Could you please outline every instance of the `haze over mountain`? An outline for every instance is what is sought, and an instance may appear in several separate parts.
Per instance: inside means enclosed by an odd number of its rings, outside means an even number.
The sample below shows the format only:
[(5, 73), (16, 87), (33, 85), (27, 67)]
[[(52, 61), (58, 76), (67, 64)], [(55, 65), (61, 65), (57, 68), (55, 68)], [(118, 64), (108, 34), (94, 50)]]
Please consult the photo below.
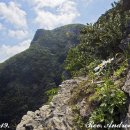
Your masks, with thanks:
[(56, 88), (61, 82), (61, 76), (63, 71), (63, 67), (62, 65), (69, 49), (73, 47), (79, 43), (79, 37), (80, 31), (84, 26), (85, 25), (77, 24), (70, 24), (72, 25), (68, 25), (51, 30), (38, 29), (31, 43), (31, 45), (28, 49), (21, 53), (16, 55), (5, 62), (0, 64), (0, 106), (1, 104), (0, 111), (0, 122), (9, 122), (10, 124), (14, 126), (19, 120), (22, 116), (24, 114), (29, 110), (34, 110), (40, 106), (48, 100), (48, 95), (47, 97), (46, 91), (52, 88)]
[(45, 104), (35, 111), (28, 111), (27, 114), (22, 116), (21, 122), (17, 125), (16, 130), (125, 130), (130, 130), (130, 64), (130, 23), (129, 25), (130, 17), (130, 4), (129, 0), (120, 0), (118, 3), (114, 2), (111, 9), (101, 16), (95, 24), (87, 24), (82, 30), (80, 36), (80, 42), (77, 46), (70, 49), (65, 62), (65, 69), (71, 73), (72, 79), (64, 81), (60, 86), (58, 93), (52, 98), (49, 103), (45, 105)]

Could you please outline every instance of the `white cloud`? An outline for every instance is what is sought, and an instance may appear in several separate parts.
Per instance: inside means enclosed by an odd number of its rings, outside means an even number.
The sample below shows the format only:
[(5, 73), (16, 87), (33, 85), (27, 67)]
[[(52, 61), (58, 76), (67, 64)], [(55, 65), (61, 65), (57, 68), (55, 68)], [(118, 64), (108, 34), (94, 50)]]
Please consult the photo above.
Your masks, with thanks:
[(82, 2), (83, 2), (87, 5), (88, 5), (95, 0), (82, 0)]
[(4, 27), (0, 22), (0, 30), (4, 29)]
[[(33, 3), (33, 7), (36, 14), (35, 22), (42, 28), (48, 29), (52, 29), (58, 26), (59, 26), (67, 24), (73, 23), (76, 17), (77, 18), (79, 15), (79, 13), (76, 7), (76, 2), (75, 2), (71, 0), (43, 0), (45, 1), (41, 0), (34, 0)], [(54, 12), (48, 11), (50, 10), (48, 9), (53, 9), (56, 11)], [(47, 8), (48, 10), (46, 10)]]
[(55, 7), (61, 5), (62, 3), (68, 1), (66, 0), (43, 0), (45, 1), (41, 0), (34, 0), (32, 4), (36, 7), (38, 8), (49, 7)]
[(3, 19), (16, 26), (21, 28), (26, 27), (27, 27), (26, 14), (26, 12), (21, 9), (20, 10), (20, 6), (14, 2), (10, 2), (7, 4), (3, 2), (0, 2), (0, 19)]
[(28, 35), (28, 31), (24, 30), (8, 30), (8, 34), (11, 38), (12, 37), (19, 39), (22, 39), (27, 37)]
[(26, 40), (16, 45), (12, 46), (3, 44), (4, 45), (0, 46), (0, 63), (4, 62), (4, 61), (18, 53), (19, 53), (27, 49), (28, 48), (29, 48), (31, 40), (29, 39), (27, 40)]

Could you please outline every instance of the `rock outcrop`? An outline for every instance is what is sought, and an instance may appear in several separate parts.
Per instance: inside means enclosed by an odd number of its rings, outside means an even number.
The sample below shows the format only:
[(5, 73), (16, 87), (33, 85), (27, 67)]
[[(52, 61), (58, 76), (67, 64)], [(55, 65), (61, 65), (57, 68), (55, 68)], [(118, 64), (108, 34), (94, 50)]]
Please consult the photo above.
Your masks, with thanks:
[(130, 10), (130, 1), (128, 0), (123, 0), (123, 9), (126, 10)]
[[(122, 90), (128, 94), (127, 102), (128, 108), (128, 112), (126, 116), (125, 123), (125, 124), (130, 125), (130, 72), (129, 70), (125, 84), (122, 89), (124, 89)], [(125, 129), (128, 130), (130, 130), (130, 128)]]
[(37, 110), (34, 112), (28, 111), (26, 115), (23, 116), (21, 121), (18, 125), (16, 129), (17, 130), (73, 130), (71, 129), (77, 130), (74, 125), (73, 122), (73, 120), (74, 116), (72, 111), (71, 106), (68, 105), (68, 102), (71, 96), (71, 90), (78, 85), (84, 80), (86, 80), (86, 78), (74, 78), (76, 79), (67, 80), (63, 82), (60, 86), (61, 87), (57, 95), (54, 96), (51, 102), (47, 105), (42, 106), (39, 110)]

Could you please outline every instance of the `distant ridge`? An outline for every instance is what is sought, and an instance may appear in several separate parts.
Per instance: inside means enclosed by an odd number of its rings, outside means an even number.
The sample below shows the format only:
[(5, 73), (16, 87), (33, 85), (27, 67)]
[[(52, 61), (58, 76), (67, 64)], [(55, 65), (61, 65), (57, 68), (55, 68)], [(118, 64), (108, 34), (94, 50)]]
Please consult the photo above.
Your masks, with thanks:
[(50, 30), (38, 29), (33, 39), (29, 48), (23, 52), (14, 56), (6, 61), (0, 65), (0, 105), (1, 103), (0, 112), (0, 123), (7, 122), (12, 125), (11, 128), (15, 130), (15, 124), (17, 124), (20, 120), (22, 116), (23, 115), (29, 110), (35, 110), (41, 106), (44, 103), (48, 101), (48, 97), (46, 93), (46, 91), (56, 87), (60, 84), (62, 79), (63, 65), (64, 60), (66, 57), (68, 50), (72, 47), (78, 44), (79, 44), (79, 37), (80, 31), (84, 26), (85, 25), (77, 24), (73, 24), (71, 25), (63, 26), (53, 30)]

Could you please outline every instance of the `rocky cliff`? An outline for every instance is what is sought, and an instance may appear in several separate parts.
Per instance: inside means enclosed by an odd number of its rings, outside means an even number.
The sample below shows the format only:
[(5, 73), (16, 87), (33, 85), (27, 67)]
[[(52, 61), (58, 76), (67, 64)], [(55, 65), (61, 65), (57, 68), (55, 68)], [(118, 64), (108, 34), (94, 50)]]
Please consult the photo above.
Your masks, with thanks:
[[(88, 79), (85, 77), (79, 77), (77, 78), (76, 78), (64, 81), (59, 87), (60, 87), (60, 89), (57, 95), (54, 96), (52, 100), (49, 104), (44, 105), (40, 108), (34, 112), (30, 111), (28, 111), (26, 115), (23, 116), (21, 121), (17, 126), (16, 130), (79, 130), (75, 124), (74, 119), (75, 121), (75, 113), (74, 113), (72, 105), (69, 104), (70, 99), (75, 95), (72, 95), (72, 91), (82, 83), (87, 81)], [(128, 112), (125, 119), (124, 124), (130, 125), (130, 72), (129, 70), (126, 81), (123, 87), (122, 86), (123, 91), (127, 93), (128, 95), (127, 101), (128, 107)], [(90, 111), (85, 111), (85, 105), (86, 103), (85, 98), (81, 100), (80, 104), (78, 103), (75, 105), (78, 106), (80, 111), (79, 115), (83, 116), (87, 116), (85, 114), (89, 115), (91, 113), (91, 109)], [(100, 84), (102, 82), (97, 82), (97, 84)], [(130, 128), (128, 128), (124, 130), (130, 130)], [(122, 115), (122, 117), (126, 116), (124, 115)], [(123, 118), (122, 119), (123, 122)]]
[(73, 114), (72, 107), (68, 105), (69, 100), (71, 97), (71, 91), (83, 81), (87, 80), (87, 78), (85, 78), (79, 77), (81, 78), (77, 78), (69, 80), (64, 81), (60, 86), (61, 87), (57, 95), (53, 97), (52, 101), (48, 104), (43, 106), (34, 112), (30, 111), (28, 111), (26, 115), (23, 116), (21, 121), (18, 125), (16, 129), (17, 130), (73, 130), (71, 129), (77, 130), (77, 128), (75, 126), (73, 121), (75, 116)]
[[(128, 111), (126, 115), (125, 123), (129, 125), (130, 125), (130, 72), (129, 70), (125, 84), (122, 89), (123, 89), (123, 91), (127, 93), (128, 98), (127, 99), (127, 103), (128, 109), (127, 107)], [(130, 128), (125, 129), (128, 130), (130, 130)]]
[[(119, 124), (125, 120), (125, 124), (130, 125), (130, 105), (129, 101), (130, 93), (130, 72), (128, 72), (129, 51), (129, 30), (129, 26), (125, 28), (126, 32), (123, 32), (123, 26), (127, 24), (128, 20), (129, 12), (123, 13), (121, 4), (120, 3), (115, 3), (115, 6), (104, 15), (99, 18), (98, 22), (93, 25), (88, 25), (82, 30), (81, 35), (82, 38), (79, 45), (69, 51), (66, 62), (66, 70), (70, 71), (73, 76), (87, 75), (87, 78), (77, 78), (70, 80), (65, 81), (59, 86), (61, 87), (57, 95), (53, 97), (52, 101), (48, 104), (43, 106), (38, 110), (34, 112), (27, 112), (27, 115), (24, 115), (21, 121), (17, 126), (17, 130), (87, 130), (86, 125), (92, 122), (95, 124), (101, 124), (101, 126), (106, 126), (110, 123)], [(105, 127), (101, 127), (101, 130), (108, 130), (111, 128)], [(97, 130), (97, 128), (91, 128), (88, 130)], [(66, 36), (70, 36), (70, 30)], [(34, 43), (31, 44), (36, 44), (36, 38)], [(126, 79), (127, 72), (128, 73), (127, 80)], [(126, 93), (128, 93), (128, 97), (126, 97)], [(127, 107), (129, 108), (127, 113)], [(120, 40), (124, 39), (123, 42)], [(124, 91), (123, 93), (122, 86)]]
[(57, 88), (58, 86), (61, 82), (62, 74), (64, 71), (63, 64), (66, 57), (67, 53), (71, 47), (73, 47), (79, 43), (79, 35), (81, 30), (84, 26), (85, 25), (77, 24), (70, 24), (72, 25), (67, 25), (57, 28), (53, 30), (47, 30), (41, 29), (37, 30), (37, 31), (33, 39), (29, 48), (23, 52), (14, 56), (3, 63), (0, 64), (0, 124), (4, 122), (8, 122), (10, 124), (11, 130), (15, 130), (15, 124), (19, 124), (18, 123), (23, 115), (29, 110), (33, 111), (39, 108), (42, 104), (47, 102), (48, 101), (48, 97), (46, 93), (46, 91), (47, 91), (53, 88)]

